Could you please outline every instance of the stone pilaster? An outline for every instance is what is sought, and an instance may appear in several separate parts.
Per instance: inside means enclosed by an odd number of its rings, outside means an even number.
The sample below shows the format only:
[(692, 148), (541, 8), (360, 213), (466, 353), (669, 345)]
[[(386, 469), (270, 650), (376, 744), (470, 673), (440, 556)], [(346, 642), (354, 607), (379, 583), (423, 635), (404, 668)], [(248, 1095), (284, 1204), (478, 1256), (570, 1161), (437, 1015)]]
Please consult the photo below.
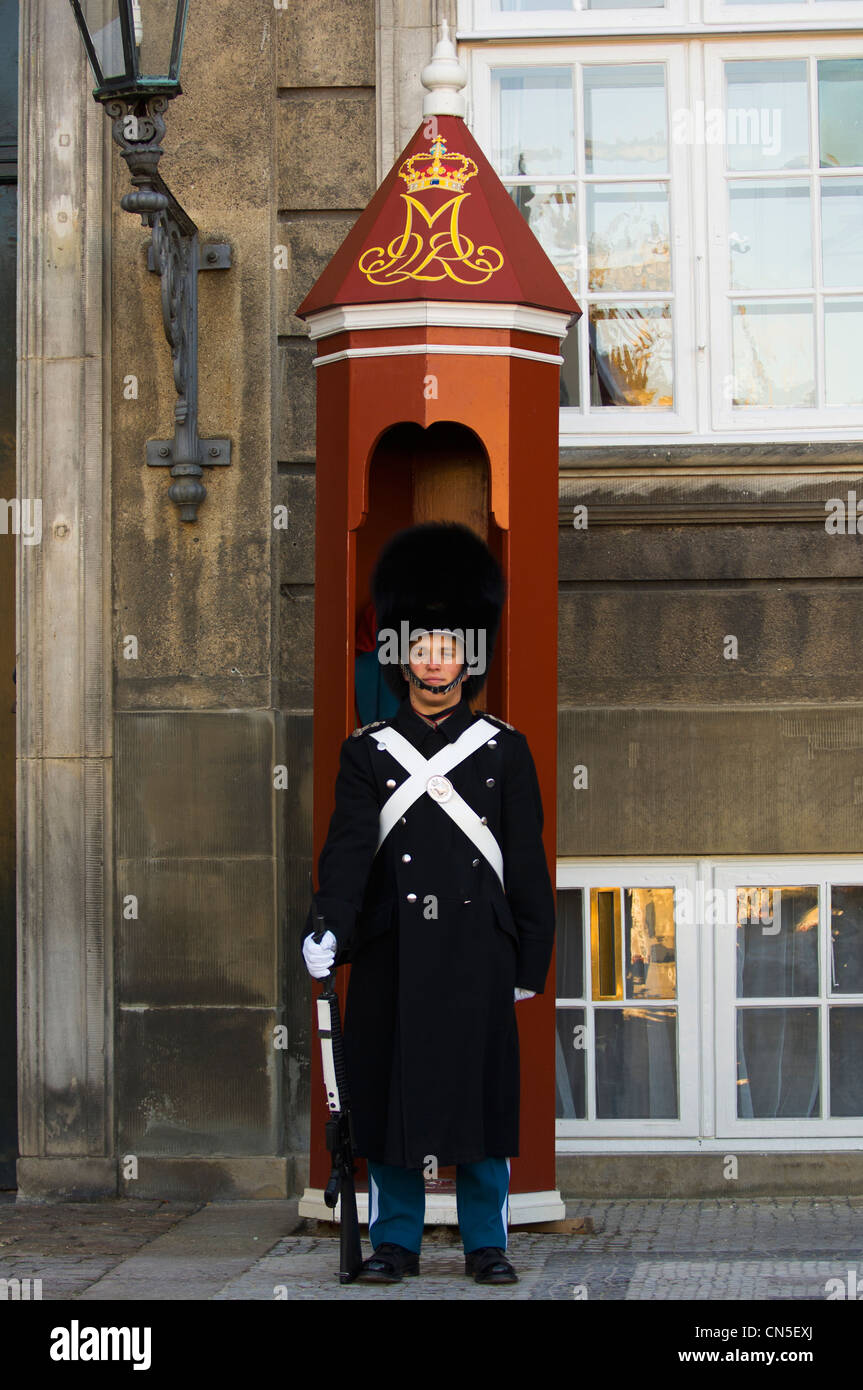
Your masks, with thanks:
[(105, 325), (111, 304), (103, 276), (108, 220), (103, 214), (106, 160), (109, 156), (108, 124), (89, 96), (91, 85), (69, 7), (53, 0), (21, 0), (20, 132), (21, 268), (18, 327), (19, 380), (17, 496), (41, 502), (41, 540), (18, 546), (17, 641), (18, 948), (19, 952), (19, 1196), (97, 1195), (117, 1190), (112, 1138), (111, 964), (106, 906), (111, 896), (111, 731), (109, 453), (104, 407)]
[(440, 33), (442, 19), (449, 21), (451, 38), (456, 34), (456, 0), (377, 0), (376, 15), (377, 184), (383, 180), (421, 120), (424, 90), (419, 75), (429, 61)]

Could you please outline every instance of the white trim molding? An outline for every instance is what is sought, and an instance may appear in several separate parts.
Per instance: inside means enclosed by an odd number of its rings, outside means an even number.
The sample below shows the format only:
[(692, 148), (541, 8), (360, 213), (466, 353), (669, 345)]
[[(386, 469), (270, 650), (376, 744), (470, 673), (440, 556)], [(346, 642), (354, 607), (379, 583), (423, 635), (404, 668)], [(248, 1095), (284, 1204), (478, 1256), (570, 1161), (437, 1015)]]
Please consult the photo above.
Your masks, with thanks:
[(313, 340), (342, 332), (423, 327), (443, 327), (521, 331), (546, 335), (562, 340), (566, 335), (571, 316), (565, 313), (514, 304), (485, 303), (477, 301), (431, 301), (418, 300), (393, 303), (344, 305), (332, 307), (310, 315), (308, 319), (309, 337)]
[[(566, 1214), (564, 1200), (559, 1190), (548, 1190), (528, 1193), (510, 1193), (508, 1203), (509, 1214), (508, 1223), (509, 1227), (563, 1220)], [(451, 1193), (425, 1193), (425, 1225), (458, 1225), (455, 1191)], [(334, 1210), (324, 1204), (322, 1189), (306, 1187), (298, 1205), (298, 1215), (335, 1224), (340, 1220), (340, 1201)], [(368, 1225), (368, 1194), (357, 1190), (356, 1197), (359, 1223)]]
[(504, 345), (417, 343), (346, 349), (312, 359), (315, 367), (353, 358), (374, 357), (393, 357), (407, 355), (499, 356), (532, 360), (561, 365), (564, 360), (562, 356)]

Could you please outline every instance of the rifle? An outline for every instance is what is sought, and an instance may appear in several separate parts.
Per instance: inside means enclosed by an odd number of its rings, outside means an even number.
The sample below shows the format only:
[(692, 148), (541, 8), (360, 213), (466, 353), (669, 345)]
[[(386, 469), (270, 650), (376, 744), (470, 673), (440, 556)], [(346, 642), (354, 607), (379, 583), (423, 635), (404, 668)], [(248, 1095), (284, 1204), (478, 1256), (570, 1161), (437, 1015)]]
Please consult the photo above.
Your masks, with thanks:
[[(324, 980), (324, 988), (317, 999), (318, 1033), (321, 1040), (323, 1070), (329, 1115), (325, 1129), (327, 1149), (332, 1154), (332, 1170), (324, 1195), (325, 1204), (333, 1210), (341, 1197), (340, 1228), (340, 1284), (347, 1284), (355, 1280), (363, 1264), (354, 1179), (355, 1170), (349, 1096), (347, 1086), (338, 996), (335, 990), (335, 966)], [(322, 928), (312, 936), (319, 943), (326, 930), (324, 919), (318, 916)]]

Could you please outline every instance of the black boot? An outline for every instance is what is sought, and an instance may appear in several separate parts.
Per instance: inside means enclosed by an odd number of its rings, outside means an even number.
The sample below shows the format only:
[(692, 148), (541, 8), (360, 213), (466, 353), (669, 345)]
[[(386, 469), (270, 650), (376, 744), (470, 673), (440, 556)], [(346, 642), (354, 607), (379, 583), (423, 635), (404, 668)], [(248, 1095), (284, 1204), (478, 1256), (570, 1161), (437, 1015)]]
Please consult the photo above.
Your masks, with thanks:
[(400, 1282), (405, 1274), (412, 1276), (419, 1275), (419, 1255), (395, 1243), (385, 1242), (378, 1246), (372, 1256), (364, 1261), (357, 1279), (364, 1282), (389, 1284)]
[(465, 1254), (465, 1274), (472, 1274), (478, 1284), (510, 1284), (519, 1281), (512, 1265), (507, 1259), (503, 1250), (495, 1247), (482, 1247)]

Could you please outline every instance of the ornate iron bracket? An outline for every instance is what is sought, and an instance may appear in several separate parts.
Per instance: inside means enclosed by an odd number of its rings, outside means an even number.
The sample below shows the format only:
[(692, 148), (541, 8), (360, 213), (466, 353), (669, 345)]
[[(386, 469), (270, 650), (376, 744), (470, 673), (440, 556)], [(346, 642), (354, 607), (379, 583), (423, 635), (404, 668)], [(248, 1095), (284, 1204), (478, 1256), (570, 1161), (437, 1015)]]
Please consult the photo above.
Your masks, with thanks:
[(209, 244), (201, 248), (197, 226), (185, 212), (157, 172), (166, 125), (162, 115), (169, 102), (165, 96), (129, 99), (106, 101), (105, 108), (113, 122), (112, 133), (127, 164), (134, 190), (120, 199), (123, 209), (140, 215), (142, 224), (151, 228), (152, 235), (148, 253), (148, 268), (160, 275), (164, 330), (171, 349), (176, 396), (174, 440), (148, 441), (146, 452), (147, 465), (169, 467), (174, 481), (168, 490), (184, 521), (196, 522), (198, 508), (207, 495), (202, 479), (203, 467), (231, 464), (230, 440), (198, 438), (198, 310), (197, 277), (200, 270), (231, 268), (231, 250), (227, 244)]

